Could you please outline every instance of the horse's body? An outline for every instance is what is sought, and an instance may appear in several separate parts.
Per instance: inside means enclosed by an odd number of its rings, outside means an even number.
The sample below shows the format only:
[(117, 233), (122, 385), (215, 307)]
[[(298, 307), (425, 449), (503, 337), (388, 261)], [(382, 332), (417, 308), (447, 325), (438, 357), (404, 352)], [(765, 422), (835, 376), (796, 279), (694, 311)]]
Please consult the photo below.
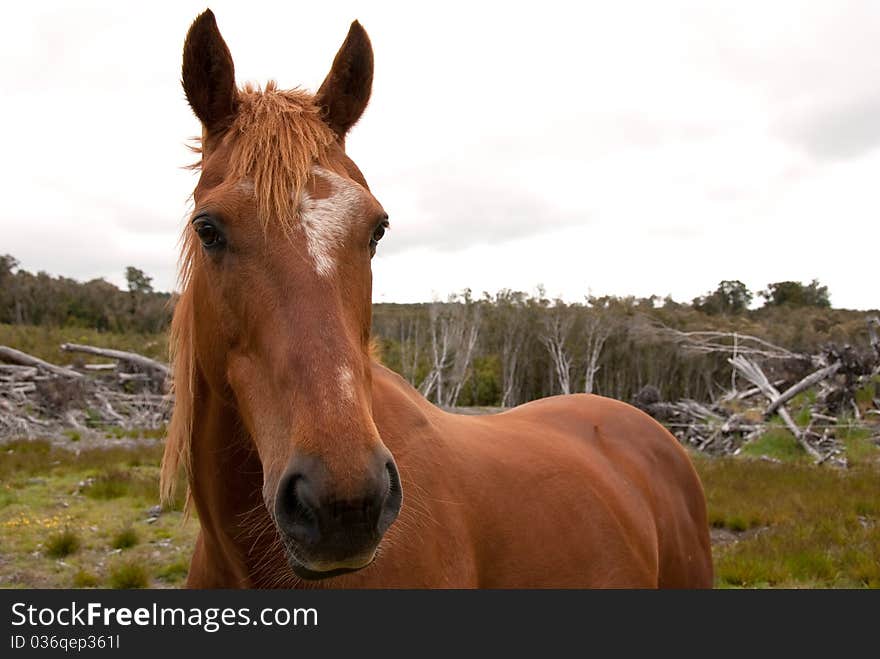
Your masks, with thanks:
[[(397, 460), (407, 498), (400, 518), (386, 535), (380, 556), (372, 565), (357, 572), (313, 583), (285, 576), (286, 559), (280, 546), (270, 537), (255, 543), (253, 527), (264, 528), (248, 510), (261, 504), (259, 499), (215, 508), (201, 536), (188, 584), (200, 588), (257, 587), (271, 585), (356, 588), (361, 587), (489, 588), (506, 587), (704, 587), (713, 583), (709, 539), (701, 484), (683, 449), (665, 429), (639, 410), (617, 401), (593, 395), (558, 396), (533, 402), (496, 415), (474, 416), (450, 414), (432, 405), (399, 376), (379, 365), (373, 367), (374, 417), (381, 436)], [(250, 473), (234, 460), (232, 465), (200, 463), (206, 480), (231, 493), (259, 492), (263, 479), (256, 466)]]
[[(437, 409), (401, 378), (374, 361), (369, 352), (369, 258), (387, 226), (387, 217), (370, 193), (361, 174), (344, 153), (344, 136), (367, 103), (373, 60), (365, 32), (355, 23), (316, 99), (273, 91), (234, 90), (231, 59), (209, 11), (193, 23), (185, 50), (184, 85), (192, 107), (203, 122), (202, 169), (191, 230), (185, 236), (184, 288), (174, 319), (176, 405), (163, 472), (165, 491), (179, 464), (184, 463), (201, 528), (187, 583), (193, 587), (709, 587), (713, 579), (703, 488), (684, 450), (667, 431), (645, 414), (623, 403), (592, 395), (561, 396), (536, 401), (494, 416), (460, 416)], [(273, 196), (291, 185), (300, 202), (290, 208)], [(267, 143), (294, 154), (276, 159)], [(307, 118), (314, 108), (321, 108), (321, 120)], [(262, 160), (251, 167), (242, 155)]]

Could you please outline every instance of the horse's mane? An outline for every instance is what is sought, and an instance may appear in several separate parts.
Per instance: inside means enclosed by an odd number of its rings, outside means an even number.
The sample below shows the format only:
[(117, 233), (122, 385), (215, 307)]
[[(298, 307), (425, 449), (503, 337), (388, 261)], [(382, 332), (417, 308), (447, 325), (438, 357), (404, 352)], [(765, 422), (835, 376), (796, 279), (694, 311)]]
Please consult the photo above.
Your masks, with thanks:
[[(265, 227), (272, 223), (278, 223), (287, 234), (293, 226), (301, 193), (315, 163), (324, 165), (330, 145), (337, 139), (332, 131), (322, 119), (313, 95), (303, 90), (279, 90), (271, 80), (263, 90), (249, 83), (239, 90), (236, 118), (219, 143), (229, 148), (226, 180), (247, 180), (252, 183), (260, 217)], [(179, 279), (180, 296), (176, 305), (169, 338), (170, 357), (173, 368), (172, 392), (175, 398), (174, 410), (169, 424), (160, 477), (161, 500), (168, 502), (173, 496), (181, 466), (191, 484), (191, 445), (194, 408), (195, 360), (193, 342), (193, 296), (190, 287), (193, 271), (198, 265), (201, 252), (190, 228), (186, 226), (182, 234)], [(193, 168), (200, 169), (204, 162), (204, 140), (193, 149), (203, 157)]]

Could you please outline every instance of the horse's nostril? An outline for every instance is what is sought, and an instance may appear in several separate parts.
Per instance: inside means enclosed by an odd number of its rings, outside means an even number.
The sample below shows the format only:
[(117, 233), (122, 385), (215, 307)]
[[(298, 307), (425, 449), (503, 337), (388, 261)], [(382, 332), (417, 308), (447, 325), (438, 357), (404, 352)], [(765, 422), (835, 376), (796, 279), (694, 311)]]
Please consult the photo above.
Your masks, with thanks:
[(379, 517), (378, 532), (383, 535), (398, 516), (402, 502), (402, 488), (398, 470), (393, 460), (386, 461), (386, 470), (389, 480), (388, 489), (384, 500), (382, 504), (382, 509)]
[(320, 538), (320, 525), (314, 502), (314, 495), (308, 482), (302, 474), (294, 473), (284, 479), (279, 487), (275, 508), (277, 522), (283, 531), (299, 542), (310, 544), (317, 542)]
[(386, 464), (386, 470), (388, 471), (390, 479), (390, 487), (392, 491), (400, 491), (401, 489), (399, 474), (395, 463), (390, 459)]

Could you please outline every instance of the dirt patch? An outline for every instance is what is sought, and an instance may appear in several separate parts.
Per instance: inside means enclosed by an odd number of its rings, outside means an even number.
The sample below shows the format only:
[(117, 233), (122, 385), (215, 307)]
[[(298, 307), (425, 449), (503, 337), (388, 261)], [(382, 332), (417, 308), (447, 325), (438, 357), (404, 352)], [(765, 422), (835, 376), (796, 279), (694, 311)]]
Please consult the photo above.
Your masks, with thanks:
[(734, 531), (730, 529), (722, 527), (714, 527), (710, 528), (710, 538), (713, 549), (721, 549), (735, 544), (741, 541), (750, 539), (758, 535), (769, 527), (761, 526), (741, 531)]

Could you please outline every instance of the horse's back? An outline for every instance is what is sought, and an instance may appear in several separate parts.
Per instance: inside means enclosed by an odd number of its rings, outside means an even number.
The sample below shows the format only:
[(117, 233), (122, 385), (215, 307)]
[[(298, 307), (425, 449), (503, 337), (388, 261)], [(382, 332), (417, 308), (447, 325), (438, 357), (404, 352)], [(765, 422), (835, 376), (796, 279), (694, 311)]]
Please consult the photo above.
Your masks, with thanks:
[[(624, 579), (622, 585), (651, 585), (671, 587), (710, 587), (712, 582), (711, 553), (703, 488), (686, 452), (668, 431), (646, 414), (622, 402), (593, 395), (577, 394), (540, 399), (500, 414), (463, 421), (468, 425), (486, 429), (479, 436), (488, 461), (521, 462), (518, 474), (531, 473), (542, 483), (541, 493), (546, 509), (559, 508), (569, 523), (580, 518), (588, 522), (579, 529), (581, 541), (598, 543), (597, 551), (609, 555), (616, 538), (638, 568), (631, 575), (638, 578), (651, 574), (647, 582), (633, 584)], [(624, 556), (610, 557), (618, 566), (625, 562)], [(578, 534), (577, 524), (571, 529)]]
[[(381, 434), (398, 460), (404, 484), (405, 525), (393, 530), (388, 559), (410, 564), (426, 559), (442, 577), (440, 584), (462, 587), (709, 587), (712, 582), (711, 557), (703, 489), (684, 449), (661, 425), (640, 411), (619, 401), (582, 394), (541, 399), (495, 415), (473, 416), (449, 414), (429, 404), (399, 376), (382, 367), (374, 368), (374, 412)], [(408, 544), (402, 540), (418, 526), (419, 551), (407, 555)]]

